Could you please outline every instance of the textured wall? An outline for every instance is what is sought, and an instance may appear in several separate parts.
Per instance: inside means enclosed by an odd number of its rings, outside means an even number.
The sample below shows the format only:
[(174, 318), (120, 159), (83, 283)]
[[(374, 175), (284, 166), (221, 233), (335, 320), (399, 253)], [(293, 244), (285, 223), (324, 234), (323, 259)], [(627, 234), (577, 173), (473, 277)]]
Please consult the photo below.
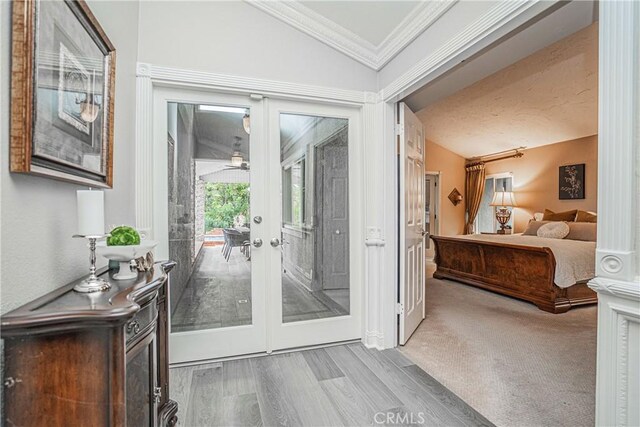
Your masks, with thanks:
[[(486, 175), (507, 172), (512, 172), (514, 189), (518, 206), (515, 210), (515, 232), (523, 232), (534, 212), (543, 212), (545, 208), (555, 211), (562, 211), (576, 209), (591, 211), (597, 211), (597, 153), (598, 141), (597, 134), (589, 137), (544, 146), (525, 151), (525, 155), (521, 158), (510, 159), (486, 164)], [(558, 193), (559, 167), (563, 165), (576, 164), (585, 163), (585, 199), (579, 200), (560, 200)]]
[[(3, 313), (73, 280), (86, 273), (88, 268), (86, 242), (70, 238), (77, 230), (75, 191), (85, 187), (33, 176), (9, 173), (9, 115), (11, 2), (1, 1), (0, 6), (0, 137), (1, 155), (0, 170), (2, 215), (1, 220), (2, 239), (1, 244), (1, 309)], [(114, 189), (105, 191), (105, 220), (107, 224), (134, 224), (134, 166), (135, 68), (137, 53), (138, 6), (137, 2), (117, 1), (90, 1), (89, 5), (115, 46), (117, 53), (115, 105), (114, 174)], [(100, 265), (106, 264), (106, 260), (98, 259)]]
[(440, 234), (445, 236), (462, 234), (464, 230), (465, 214), (464, 215), (465, 208), (464, 201), (456, 206), (453, 205), (447, 197), (454, 187), (462, 194), (464, 194), (465, 178), (465, 159), (441, 146), (426, 139), (425, 152), (425, 170), (432, 172), (440, 172), (440, 198), (439, 202), (440, 212), (439, 211)]
[(169, 145), (168, 167), (169, 185), (169, 258), (176, 261), (177, 265), (172, 272), (171, 291), (173, 296), (171, 301), (173, 311), (189, 278), (195, 256), (194, 240), (195, 236), (195, 215), (194, 211), (195, 199), (195, 162), (193, 157), (196, 143), (193, 131), (193, 105), (179, 105), (177, 109), (177, 137), (173, 145)]

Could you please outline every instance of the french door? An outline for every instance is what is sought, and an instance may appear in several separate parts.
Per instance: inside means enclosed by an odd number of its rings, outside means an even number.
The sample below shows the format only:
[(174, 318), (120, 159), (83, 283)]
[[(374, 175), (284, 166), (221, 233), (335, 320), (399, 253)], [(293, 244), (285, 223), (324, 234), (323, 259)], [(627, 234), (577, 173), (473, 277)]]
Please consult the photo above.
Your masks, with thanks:
[(159, 88), (154, 91), (154, 223), (152, 235), (159, 242), (155, 258), (179, 261), (170, 278), (170, 363), (181, 363), (242, 355), (360, 338), (362, 250), (357, 243), (363, 241), (363, 229), (361, 165), (352, 159), (360, 159), (359, 110), (355, 108), (177, 89)]
[(280, 100), (268, 100), (268, 110), (270, 181), (277, 184), (271, 194), (278, 194), (278, 203), (270, 203), (269, 216), (278, 220), (270, 222), (270, 280), (268, 317), (270, 344), (274, 350), (361, 338), (361, 290), (363, 263), (359, 242), (363, 242), (363, 193), (361, 175), (363, 171), (357, 159), (362, 159), (359, 130), (359, 114), (357, 109)]

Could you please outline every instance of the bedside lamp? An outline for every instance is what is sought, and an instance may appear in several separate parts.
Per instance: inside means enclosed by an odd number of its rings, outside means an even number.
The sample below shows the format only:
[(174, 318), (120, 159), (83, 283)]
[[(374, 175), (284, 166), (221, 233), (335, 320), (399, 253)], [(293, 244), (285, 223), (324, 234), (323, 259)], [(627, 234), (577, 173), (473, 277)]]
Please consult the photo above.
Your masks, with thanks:
[(490, 205), (499, 207), (496, 211), (496, 218), (501, 228), (497, 232), (497, 234), (506, 234), (505, 230), (505, 226), (509, 220), (511, 216), (511, 212), (507, 207), (515, 207), (517, 206), (513, 192), (502, 191), (494, 192), (494, 196)]

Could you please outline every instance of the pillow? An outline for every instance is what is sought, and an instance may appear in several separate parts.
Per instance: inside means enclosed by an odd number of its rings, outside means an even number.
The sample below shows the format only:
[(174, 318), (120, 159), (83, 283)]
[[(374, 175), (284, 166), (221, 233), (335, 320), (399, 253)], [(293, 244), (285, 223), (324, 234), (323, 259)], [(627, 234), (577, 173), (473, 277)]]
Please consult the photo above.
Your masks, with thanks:
[(556, 213), (550, 210), (545, 209), (543, 217), (543, 221), (574, 221), (578, 210), (574, 210)]
[(578, 210), (576, 215), (575, 222), (596, 223), (597, 221), (597, 214), (590, 212), (579, 210)]
[(559, 221), (557, 222), (550, 222), (541, 226), (537, 232), (537, 237), (560, 239), (562, 239), (569, 234), (570, 229), (566, 222)]
[(569, 229), (569, 233), (565, 237), (565, 239), (584, 241), (588, 241), (595, 242), (597, 235), (597, 224), (592, 222), (575, 222), (571, 223), (568, 223)]
[(548, 223), (550, 223), (550, 221), (532, 221), (531, 220), (522, 234), (524, 235), (537, 236), (537, 232), (539, 228)]

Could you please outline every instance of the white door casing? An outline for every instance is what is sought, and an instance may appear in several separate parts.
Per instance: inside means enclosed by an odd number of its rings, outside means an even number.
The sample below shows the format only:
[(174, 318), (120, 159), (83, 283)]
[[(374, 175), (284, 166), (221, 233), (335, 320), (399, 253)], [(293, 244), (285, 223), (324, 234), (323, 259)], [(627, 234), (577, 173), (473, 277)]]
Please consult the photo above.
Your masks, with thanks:
[(424, 222), (424, 184), (425, 180), (424, 167), (424, 129), (422, 123), (404, 103), (398, 103), (399, 128), (398, 137), (399, 142), (400, 212), (400, 264), (401, 268), (400, 281), (400, 330), (399, 343), (403, 346), (421, 322), (425, 316), (425, 305), (424, 290), (425, 286), (424, 263), (425, 259), (424, 242), (425, 237)]

